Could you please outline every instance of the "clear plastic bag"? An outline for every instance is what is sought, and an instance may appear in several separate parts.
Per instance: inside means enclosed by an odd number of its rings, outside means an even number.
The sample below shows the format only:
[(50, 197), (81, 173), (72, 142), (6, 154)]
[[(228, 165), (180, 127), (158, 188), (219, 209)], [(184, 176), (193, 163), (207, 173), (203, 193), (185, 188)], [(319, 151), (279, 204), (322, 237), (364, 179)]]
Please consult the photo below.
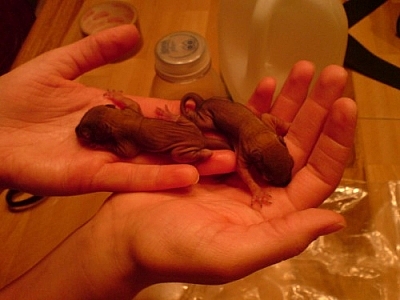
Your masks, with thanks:
[(319, 238), (311, 244), (303, 253), (298, 256), (261, 270), (249, 276), (229, 284), (212, 286), (185, 284), (162, 284), (150, 287), (137, 296), (135, 300), (147, 299), (182, 300), (263, 300), (271, 299), (278, 300), (334, 300), (338, 299), (377, 300), (387, 300), (400, 299), (400, 185), (400, 181), (393, 181), (386, 184), (369, 185), (373, 190), (374, 197), (370, 197), (365, 182), (344, 180), (331, 196), (323, 203), (322, 207), (334, 210), (344, 215), (348, 226), (340, 232)]

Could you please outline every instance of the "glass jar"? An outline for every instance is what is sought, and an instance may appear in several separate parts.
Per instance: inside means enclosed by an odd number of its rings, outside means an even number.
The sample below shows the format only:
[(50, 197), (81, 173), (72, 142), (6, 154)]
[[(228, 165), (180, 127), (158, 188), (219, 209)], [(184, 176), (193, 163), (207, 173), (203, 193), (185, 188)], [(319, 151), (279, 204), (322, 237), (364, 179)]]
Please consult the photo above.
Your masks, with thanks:
[(155, 48), (155, 70), (156, 74), (153, 79), (150, 96), (152, 97), (175, 100), (181, 99), (187, 92), (194, 92), (199, 94), (205, 99), (215, 96), (227, 96), (225, 88), (218, 74), (211, 66), (211, 59), (207, 43), (203, 37), (196, 33), (188, 31), (180, 31), (169, 34), (158, 41)]

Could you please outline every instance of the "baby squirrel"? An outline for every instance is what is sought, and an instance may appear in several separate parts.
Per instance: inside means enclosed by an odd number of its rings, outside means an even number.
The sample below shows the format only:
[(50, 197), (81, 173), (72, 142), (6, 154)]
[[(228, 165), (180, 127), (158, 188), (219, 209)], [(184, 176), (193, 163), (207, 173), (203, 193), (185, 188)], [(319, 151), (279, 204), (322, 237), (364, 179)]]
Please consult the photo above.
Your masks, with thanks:
[(209, 158), (212, 154), (211, 149), (228, 149), (229, 145), (224, 141), (205, 137), (197, 126), (186, 118), (182, 116), (175, 116), (167, 110), (157, 109), (160, 118), (148, 118), (143, 116), (139, 104), (117, 92), (107, 92), (104, 96), (114, 102), (120, 109), (113, 104), (96, 106), (90, 109), (83, 117), (75, 130), (77, 136), (80, 141), (90, 147), (103, 149), (112, 152), (120, 157), (131, 158), (136, 156), (141, 151), (165, 153), (170, 153), (174, 161), (180, 163), (191, 163)]
[[(205, 100), (197, 94), (193, 93), (189, 93), (184, 96), (181, 101), (181, 114), (193, 122), (202, 130), (216, 130), (223, 134), (234, 147), (237, 155), (237, 172), (246, 185), (248, 186), (253, 196), (252, 205), (255, 201), (262, 205), (265, 202), (269, 202), (269, 194), (264, 191), (253, 177), (252, 169), (266, 181), (266, 183), (275, 186), (285, 186), (291, 181), (291, 174), (294, 163), (293, 159), (286, 146), (282, 135), (286, 134), (288, 129), (288, 125), (278, 118), (266, 113), (259, 118), (249, 109), (245, 106), (237, 102), (233, 102), (229, 99), (216, 97)], [(193, 101), (195, 106), (193, 109), (188, 109), (188, 102)]]

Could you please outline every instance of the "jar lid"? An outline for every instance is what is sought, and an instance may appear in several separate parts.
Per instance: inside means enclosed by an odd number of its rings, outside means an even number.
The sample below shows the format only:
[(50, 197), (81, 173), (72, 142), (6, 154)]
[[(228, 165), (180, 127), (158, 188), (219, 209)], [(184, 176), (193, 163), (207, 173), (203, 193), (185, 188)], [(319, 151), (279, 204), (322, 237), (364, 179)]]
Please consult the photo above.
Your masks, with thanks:
[(181, 82), (194, 80), (204, 75), (209, 70), (211, 63), (211, 59), (207, 44), (203, 37), (196, 33), (188, 31), (181, 31), (179, 32), (171, 33), (158, 41), (155, 48), (155, 67), (157, 75), (166, 80), (172, 82), (180, 81)]
[(112, 0), (114, 1), (107, 1), (96, 4), (92, 6), (86, 11), (84, 13), (80, 19), (80, 27), (83, 33), (87, 35), (93, 34), (99, 31), (124, 24), (137, 24), (138, 15), (137, 11), (135, 7), (129, 3), (122, 1)]

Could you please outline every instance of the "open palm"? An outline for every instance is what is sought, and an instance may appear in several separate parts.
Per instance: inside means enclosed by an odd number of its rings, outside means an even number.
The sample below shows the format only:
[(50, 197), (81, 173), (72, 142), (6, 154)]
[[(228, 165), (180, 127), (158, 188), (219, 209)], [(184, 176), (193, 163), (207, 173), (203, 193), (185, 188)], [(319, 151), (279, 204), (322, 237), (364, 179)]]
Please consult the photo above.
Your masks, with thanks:
[[(235, 169), (235, 157), (232, 151), (218, 151), (205, 163), (196, 167), (188, 165), (155, 165), (157, 157), (142, 156), (132, 161), (123, 161), (110, 153), (86, 149), (77, 142), (74, 129), (82, 116), (90, 107), (106, 103), (101, 90), (84, 86), (72, 80), (84, 72), (111, 61), (132, 48), (139, 37), (134, 26), (122, 26), (104, 31), (73, 44), (47, 53), (1, 77), (0, 114), (0, 181), (2, 186), (11, 187), (38, 194), (63, 195), (105, 190), (114, 191), (143, 191), (138, 193), (113, 194), (93, 218), (72, 235), (39, 265), (36, 272), (45, 278), (41, 283), (57, 289), (58, 272), (64, 277), (70, 271), (72, 275), (68, 284), (74, 282), (83, 289), (68, 288), (68, 292), (84, 291), (111, 297), (123, 287), (128, 299), (144, 286), (163, 281), (179, 281), (205, 283), (220, 283), (238, 278), (299, 253), (318, 236), (338, 230), (344, 226), (344, 218), (333, 212), (317, 208), (339, 183), (353, 144), (356, 119), (356, 108), (353, 100), (341, 97), (346, 79), (346, 72), (339, 66), (326, 67), (313, 88), (309, 90), (314, 71), (313, 65), (305, 61), (296, 64), (275, 101), (271, 107), (275, 83), (270, 77), (262, 81), (249, 101), (249, 106), (259, 113), (270, 112), (291, 124), (284, 141), (295, 161), (292, 180), (286, 188), (267, 187), (272, 203), (259, 209), (250, 208), (251, 194), (235, 174), (204, 177), (196, 184), (199, 174), (227, 173)], [(157, 105), (163, 108), (164, 102), (159, 99), (133, 98), (141, 104), (144, 114), (151, 115)], [(38, 278), (34, 268), (32, 277), (35, 287)], [(63, 273), (57, 267), (65, 261)], [(177, 111), (177, 102), (169, 109)]]
[[(251, 195), (237, 176), (202, 178), (198, 184), (187, 188), (161, 192), (112, 195), (93, 220), (93, 224), (109, 224), (111, 235), (102, 234), (100, 240), (115, 241), (120, 247), (112, 247), (118, 250), (114, 257), (120, 258), (121, 274), (132, 274), (132, 268), (138, 271), (134, 280), (150, 283), (162, 281), (185, 281), (201, 283), (219, 283), (239, 278), (264, 267), (295, 255), (304, 250), (315, 237), (341, 229), (345, 224), (343, 217), (333, 212), (316, 208), (335, 188), (341, 177), (353, 143), (356, 119), (356, 107), (352, 99), (340, 98), (347, 76), (342, 68), (334, 66), (326, 67), (310, 94), (308, 89), (313, 73), (313, 66), (306, 62), (300, 62), (294, 68), (285, 86), (272, 107), (271, 112), (292, 124), (285, 141), (295, 160), (294, 177), (286, 188), (268, 188), (272, 204), (263, 206), (259, 211), (250, 207)], [(262, 111), (269, 105), (273, 84), (267, 79), (259, 85), (249, 104), (255, 109)]]
[[(40, 195), (68, 195), (99, 191), (133, 191), (158, 190), (186, 186), (197, 182), (199, 175), (195, 167), (188, 165), (159, 165), (155, 159), (140, 157), (136, 161), (124, 161), (110, 153), (86, 149), (78, 143), (74, 129), (85, 112), (93, 106), (108, 103), (103, 96), (104, 90), (87, 87), (73, 80), (87, 71), (113, 61), (133, 47), (138, 39), (138, 34), (134, 26), (121, 26), (84, 39), (68, 46), (50, 51), (17, 68), (0, 78), (1, 93), (0, 98), (0, 157), (2, 162), (0, 168), (0, 180), (2, 187), (14, 188)], [(221, 172), (231, 172), (234, 168), (234, 154), (230, 151), (217, 151), (212, 160), (199, 166), (199, 170), (206, 173)], [(135, 100), (139, 102), (147, 113), (152, 113), (157, 106), (164, 107), (166, 101), (136, 97)], [(213, 168), (213, 162), (219, 162), (219, 169)]]

